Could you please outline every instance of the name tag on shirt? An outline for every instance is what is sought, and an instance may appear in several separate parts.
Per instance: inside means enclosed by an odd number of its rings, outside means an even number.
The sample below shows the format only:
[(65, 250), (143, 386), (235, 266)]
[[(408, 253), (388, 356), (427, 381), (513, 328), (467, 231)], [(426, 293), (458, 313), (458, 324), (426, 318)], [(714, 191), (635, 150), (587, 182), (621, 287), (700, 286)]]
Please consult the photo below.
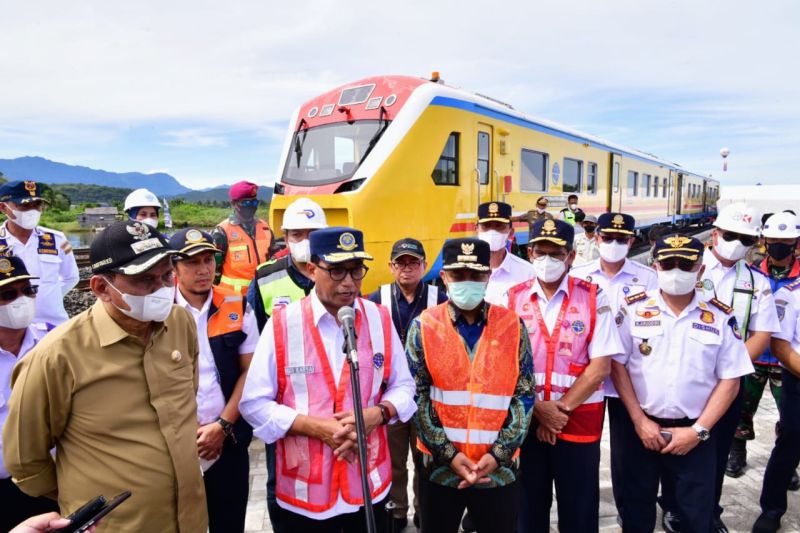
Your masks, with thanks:
[(314, 373), (314, 365), (307, 365), (305, 366), (289, 366), (285, 368), (285, 372), (287, 375), (304, 374), (309, 374)]

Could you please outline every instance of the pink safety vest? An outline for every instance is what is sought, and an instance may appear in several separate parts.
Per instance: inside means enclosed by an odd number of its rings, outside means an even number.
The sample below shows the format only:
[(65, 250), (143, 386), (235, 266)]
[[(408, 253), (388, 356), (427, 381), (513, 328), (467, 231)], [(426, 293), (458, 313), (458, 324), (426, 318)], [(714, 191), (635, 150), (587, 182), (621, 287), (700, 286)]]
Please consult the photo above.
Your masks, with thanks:
[[(509, 289), (509, 309), (513, 309), (524, 321), (528, 329), (533, 355), (537, 401), (557, 400), (564, 396), (589, 364), (588, 347), (593, 335), (596, 317), (596, 305), (597, 285), (577, 278), (568, 277), (568, 297), (564, 298), (552, 334), (548, 332), (538, 302), (538, 298), (532, 287), (537, 280), (529, 280)], [(557, 438), (573, 442), (595, 442), (601, 438), (604, 412), (604, 397), (602, 385), (581, 405), (574, 409), (567, 424)]]
[[(276, 308), (273, 321), (278, 379), (277, 401), (305, 415), (330, 418), (336, 412), (353, 409), (349, 364), (344, 365), (337, 385), (318, 330), (314, 325), (311, 298), (306, 297), (289, 305)], [(288, 435), (276, 442), (276, 496), (281, 501), (312, 512), (322, 512), (335, 506), (340, 491), (345, 502), (355, 505), (363, 505), (359, 466), (335, 459), (331, 448), (320, 440), (304, 436)], [(391, 320), (386, 309), (367, 300), (357, 298), (356, 331), (358, 337), (359, 371), (363, 407), (375, 406), (381, 400), (382, 384), (388, 381), (391, 365)], [(380, 426), (370, 433), (367, 444), (368, 472), (372, 497), (376, 497), (391, 485), (391, 462), (388, 449), (386, 426)]]

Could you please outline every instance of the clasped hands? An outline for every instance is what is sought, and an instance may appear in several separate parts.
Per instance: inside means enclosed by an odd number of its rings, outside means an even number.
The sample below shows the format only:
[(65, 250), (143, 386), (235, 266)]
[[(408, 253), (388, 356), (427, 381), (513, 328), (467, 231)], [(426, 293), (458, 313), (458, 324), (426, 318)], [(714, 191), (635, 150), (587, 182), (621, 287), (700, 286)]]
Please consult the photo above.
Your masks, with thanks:
[[(344, 460), (350, 463), (354, 462), (358, 448), (355, 417), (354, 411), (335, 412), (332, 419), (319, 418), (315, 419), (315, 437), (321, 440), (332, 449), (337, 460)], [(383, 418), (380, 408), (376, 406), (363, 409), (365, 430), (368, 435), (381, 424)]]
[(537, 401), (534, 405), (533, 413), (538, 423), (536, 430), (536, 436), (540, 441), (555, 445), (558, 436), (569, 421), (569, 416), (567, 407), (561, 400), (552, 400), (550, 401)]

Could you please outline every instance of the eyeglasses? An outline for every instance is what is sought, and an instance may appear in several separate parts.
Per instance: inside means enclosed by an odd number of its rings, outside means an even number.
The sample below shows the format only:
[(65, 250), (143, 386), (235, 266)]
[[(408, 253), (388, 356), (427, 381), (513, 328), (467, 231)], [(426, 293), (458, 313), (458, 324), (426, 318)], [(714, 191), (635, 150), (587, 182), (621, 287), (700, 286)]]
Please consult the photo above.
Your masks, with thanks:
[(547, 256), (560, 261), (564, 261), (567, 257), (569, 253), (562, 251), (557, 251), (548, 253), (534, 249), (532, 251), (532, 260), (536, 261), (543, 260)]
[(401, 270), (416, 270), (422, 265), (422, 261), (418, 261), (400, 262), (395, 261), (391, 263), (396, 269)]
[(604, 243), (608, 243), (615, 242), (619, 244), (623, 244), (627, 245), (628, 243), (629, 237), (614, 237), (606, 235), (601, 235), (601, 239)]
[(657, 262), (659, 266), (662, 271), (672, 270), (677, 268), (685, 272), (690, 272), (694, 270), (696, 263), (690, 260), (681, 258), (668, 258)]
[(342, 267), (327, 268), (317, 264), (318, 268), (327, 272), (330, 277), (333, 281), (343, 281), (348, 274), (355, 281), (363, 279), (369, 270), (367, 266), (361, 265), (349, 269)]
[(38, 290), (38, 286), (34, 285), (30, 285), (21, 289), (8, 289), (0, 291), (0, 302), (9, 303), (15, 301), (18, 297), (22, 296), (33, 297), (37, 294)]
[(725, 241), (730, 242), (735, 240), (739, 240), (744, 246), (753, 246), (757, 241), (756, 237), (737, 233), (728, 231), (724, 231), (721, 235)]
[(258, 207), (259, 203), (259, 199), (247, 199), (245, 200), (241, 200), (238, 202), (241, 207)]

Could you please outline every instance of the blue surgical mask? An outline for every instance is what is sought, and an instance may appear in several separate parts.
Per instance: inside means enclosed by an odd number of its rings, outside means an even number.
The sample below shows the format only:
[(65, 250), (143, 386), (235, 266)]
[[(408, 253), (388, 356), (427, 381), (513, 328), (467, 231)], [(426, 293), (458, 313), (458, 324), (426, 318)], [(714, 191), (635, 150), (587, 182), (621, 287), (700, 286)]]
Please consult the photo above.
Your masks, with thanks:
[(483, 300), (485, 296), (487, 283), (478, 281), (462, 281), (460, 282), (452, 282), (448, 283), (447, 288), (448, 297), (456, 307), (462, 310), (469, 311), (475, 309)]

